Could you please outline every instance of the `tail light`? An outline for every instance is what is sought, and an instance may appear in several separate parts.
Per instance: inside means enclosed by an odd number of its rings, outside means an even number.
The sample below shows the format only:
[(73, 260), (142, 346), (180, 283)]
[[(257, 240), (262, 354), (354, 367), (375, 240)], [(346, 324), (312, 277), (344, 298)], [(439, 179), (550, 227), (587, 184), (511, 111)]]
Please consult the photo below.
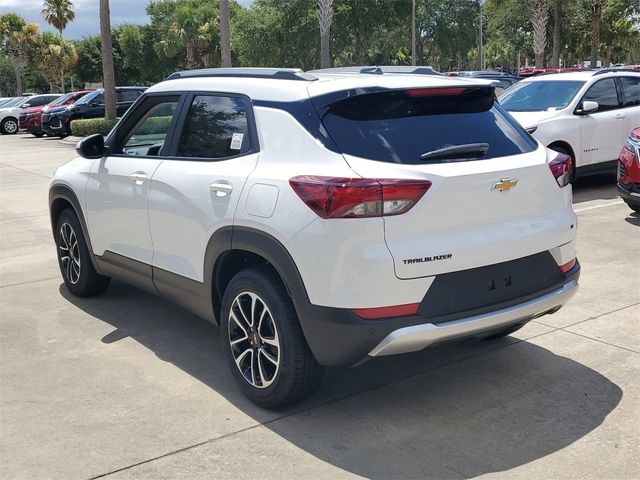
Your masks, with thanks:
[(576, 264), (576, 258), (575, 258), (570, 261), (564, 264), (559, 266), (559, 268), (562, 273), (566, 273), (573, 269)]
[(351, 311), (361, 318), (369, 320), (410, 315), (415, 315), (419, 307), (420, 303), (416, 303), (412, 304), (409, 304), (385, 307), (354, 309)]
[(561, 153), (557, 153), (557, 156), (548, 164), (559, 186), (564, 187), (570, 183), (573, 171), (573, 162), (571, 156)]
[(291, 187), (304, 203), (321, 218), (362, 218), (387, 216), (403, 214), (412, 208), (422, 197), (431, 186), (431, 182), (423, 180), (347, 178), (339, 178), (320, 176), (297, 176), (290, 179)]

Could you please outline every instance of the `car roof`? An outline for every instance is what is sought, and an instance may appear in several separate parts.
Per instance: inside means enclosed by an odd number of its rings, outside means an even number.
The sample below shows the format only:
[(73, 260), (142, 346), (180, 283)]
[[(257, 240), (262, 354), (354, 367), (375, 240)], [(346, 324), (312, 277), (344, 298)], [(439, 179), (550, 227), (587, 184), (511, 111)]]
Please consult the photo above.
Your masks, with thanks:
[(225, 72), (223, 76), (217, 76), (207, 70), (201, 77), (194, 73), (184, 77), (176, 77), (159, 83), (149, 88), (146, 93), (179, 92), (213, 92), (243, 94), (255, 100), (281, 102), (292, 102), (305, 100), (309, 98), (334, 92), (355, 89), (394, 89), (463, 86), (491, 86), (496, 81), (474, 77), (452, 77), (412, 74), (394, 74), (328, 73), (314, 72), (310, 74), (298, 71), (305, 76), (297, 79), (293, 76), (286, 78), (276, 78), (270, 75), (257, 79), (255, 75), (243, 76), (243, 71), (238, 71), (238, 77)]
[(543, 81), (588, 81), (592, 79), (605, 78), (612, 76), (640, 76), (640, 72), (618, 69), (608, 69), (606, 70), (591, 70), (542, 74), (524, 78), (522, 82)]

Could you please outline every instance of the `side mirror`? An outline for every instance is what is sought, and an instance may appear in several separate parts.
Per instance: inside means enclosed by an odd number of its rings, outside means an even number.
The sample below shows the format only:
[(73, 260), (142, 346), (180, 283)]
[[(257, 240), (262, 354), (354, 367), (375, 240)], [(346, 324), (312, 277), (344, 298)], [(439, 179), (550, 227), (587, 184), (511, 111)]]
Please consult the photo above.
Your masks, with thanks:
[(76, 146), (76, 152), (82, 157), (88, 159), (92, 159), (103, 158), (105, 150), (104, 141), (104, 137), (100, 134), (93, 134), (79, 141)]
[(588, 115), (588, 114), (596, 112), (599, 108), (599, 106), (598, 102), (592, 101), (583, 101), (582, 104), (581, 108), (579, 108), (576, 112), (577, 114), (582, 115)]

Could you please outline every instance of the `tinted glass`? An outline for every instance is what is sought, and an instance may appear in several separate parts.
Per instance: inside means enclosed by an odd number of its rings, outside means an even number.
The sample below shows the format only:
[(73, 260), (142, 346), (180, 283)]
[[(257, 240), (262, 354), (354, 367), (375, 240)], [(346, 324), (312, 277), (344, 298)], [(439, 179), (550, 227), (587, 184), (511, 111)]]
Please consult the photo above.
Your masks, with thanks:
[(584, 84), (582, 81), (570, 81), (551, 80), (543, 81), (519, 82), (499, 96), (499, 102), (507, 111), (552, 111), (566, 108)]
[(177, 156), (208, 158), (220, 158), (233, 156), (250, 151), (251, 147), (250, 143), (247, 114), (250, 107), (249, 102), (245, 99), (236, 97), (216, 96), (196, 96), (191, 104), (179, 142), (177, 152)]
[(621, 81), (624, 95), (624, 106), (627, 107), (636, 106), (640, 106), (640, 77), (621, 77), (620, 80)]
[(69, 99), (75, 94), (73, 93), (67, 93), (53, 100), (49, 103), (49, 106), (54, 106), (62, 104)]
[(604, 111), (619, 108), (619, 104), (614, 78), (607, 78), (609, 79), (600, 80), (589, 88), (582, 100), (585, 101), (593, 101), (598, 102), (599, 106), (598, 111)]
[(95, 99), (98, 104), (104, 103), (102, 91), (94, 91), (82, 97), (77, 101), (74, 103), (77, 105), (87, 104)]
[(135, 155), (156, 156), (160, 155), (172, 119), (175, 113), (179, 99), (175, 98), (173, 99), (152, 105), (148, 110), (127, 135), (121, 152), (128, 155)]
[(142, 93), (136, 90), (124, 90), (122, 91), (118, 91), (117, 94), (117, 102), (134, 102), (141, 94)]
[(484, 159), (518, 154), (536, 149), (536, 144), (507, 113), (495, 103), (489, 89), (476, 89), (463, 94), (439, 96), (413, 96), (405, 91), (389, 92), (361, 95), (340, 101), (330, 107), (323, 120), (324, 125), (343, 153), (365, 158), (392, 163), (417, 164), (425, 162), (421, 157), (425, 153), (448, 147), (479, 143), (488, 144), (487, 152), (476, 157)]

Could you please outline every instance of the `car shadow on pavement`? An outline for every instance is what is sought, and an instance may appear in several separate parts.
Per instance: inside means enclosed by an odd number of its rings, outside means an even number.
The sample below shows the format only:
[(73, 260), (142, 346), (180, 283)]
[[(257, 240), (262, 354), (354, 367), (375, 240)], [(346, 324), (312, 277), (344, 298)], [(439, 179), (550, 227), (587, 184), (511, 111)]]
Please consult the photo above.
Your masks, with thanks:
[(636, 226), (640, 226), (640, 214), (637, 212), (631, 212), (625, 219), (626, 222), (631, 224), (632, 225)]
[[(169, 362), (211, 388), (276, 435), (323, 461), (355, 474), (371, 478), (460, 478), (508, 470), (554, 453), (575, 442), (598, 427), (623, 397), (621, 389), (601, 374), (584, 365), (529, 342), (510, 337), (498, 340), (439, 346), (413, 354), (372, 360), (357, 369), (328, 369), (322, 387), (312, 398), (289, 410), (271, 413), (253, 405), (239, 392), (222, 356), (218, 329), (172, 304), (118, 282), (114, 282), (104, 295), (91, 299), (73, 298), (61, 284), (60, 291), (64, 298), (97, 319), (113, 326), (115, 330), (101, 339), (105, 344), (129, 337), (150, 350), (162, 361)], [(264, 437), (251, 434), (242, 438), (244, 448), (251, 450), (251, 441), (264, 442)], [(261, 443), (261, 451), (269, 448)]]
[(617, 181), (616, 172), (594, 175), (580, 178), (573, 183), (573, 203), (574, 205), (588, 201), (600, 199), (603, 200), (609, 200), (619, 198), (617, 187)]

